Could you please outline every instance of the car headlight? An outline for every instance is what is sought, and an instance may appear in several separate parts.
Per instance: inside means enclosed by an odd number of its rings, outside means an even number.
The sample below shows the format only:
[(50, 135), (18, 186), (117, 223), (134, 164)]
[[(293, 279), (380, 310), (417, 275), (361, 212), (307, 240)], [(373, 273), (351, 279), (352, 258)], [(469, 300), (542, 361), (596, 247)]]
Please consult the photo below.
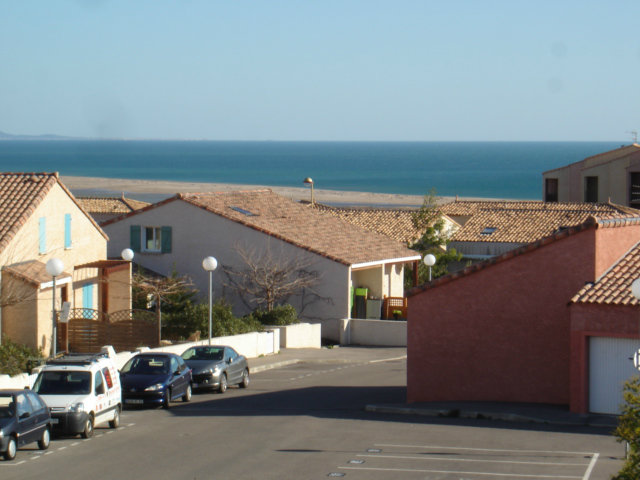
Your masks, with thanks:
[(80, 402), (70, 406), (69, 411), (72, 412), (83, 412), (84, 410), (84, 406), (82, 402)]
[(3, 437), (3, 432), (1, 428), (0, 430), (0, 439), (4, 438)]
[(155, 384), (145, 388), (145, 391), (156, 391), (161, 390), (165, 387), (164, 386), (162, 383), (158, 383), (156, 384)]

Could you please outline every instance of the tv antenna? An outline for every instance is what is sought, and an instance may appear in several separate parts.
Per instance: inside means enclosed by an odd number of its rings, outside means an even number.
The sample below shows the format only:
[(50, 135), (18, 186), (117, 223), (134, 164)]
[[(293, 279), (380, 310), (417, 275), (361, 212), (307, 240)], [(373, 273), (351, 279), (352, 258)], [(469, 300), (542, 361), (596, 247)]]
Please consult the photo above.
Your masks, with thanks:
[(630, 131), (624, 132), (631, 134), (633, 142), (633, 144), (637, 144), (638, 136), (638, 132), (635, 130)]

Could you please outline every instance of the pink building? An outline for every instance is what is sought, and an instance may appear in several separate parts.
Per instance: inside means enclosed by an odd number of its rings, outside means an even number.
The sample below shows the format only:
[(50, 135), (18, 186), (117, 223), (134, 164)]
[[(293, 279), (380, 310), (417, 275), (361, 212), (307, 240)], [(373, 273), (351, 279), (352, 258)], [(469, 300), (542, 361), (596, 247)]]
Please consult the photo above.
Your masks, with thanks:
[[(629, 338), (640, 346), (638, 328), (615, 312), (607, 313), (613, 320), (607, 320), (597, 311), (610, 305), (587, 303), (583, 288), (587, 283), (597, 285), (607, 271), (623, 259), (640, 240), (640, 218), (630, 216), (625, 219), (589, 219), (581, 225), (571, 228), (409, 291), (407, 389), (409, 402), (432, 401), (481, 401), (526, 402), (570, 405), (573, 412), (586, 412), (589, 408), (589, 348), (592, 337)], [(639, 309), (627, 307), (624, 314), (640, 318)], [(636, 299), (625, 297), (628, 305), (637, 305)], [(619, 288), (628, 289), (633, 277)]]

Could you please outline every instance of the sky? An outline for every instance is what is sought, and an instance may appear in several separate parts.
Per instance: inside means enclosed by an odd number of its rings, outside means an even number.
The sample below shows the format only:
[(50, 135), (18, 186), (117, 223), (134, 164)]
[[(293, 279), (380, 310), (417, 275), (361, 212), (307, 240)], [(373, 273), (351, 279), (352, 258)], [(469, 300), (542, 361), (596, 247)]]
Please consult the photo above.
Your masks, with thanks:
[(636, 0), (504, 0), (390, 0), (244, 0), (36, 0), (22, 1), (0, 0), (0, 131), (18, 135), (51, 134), (97, 138), (247, 140), (353, 141), (619, 141), (632, 142), (631, 131), (640, 130), (640, 39), (637, 22), (640, 17), (640, 2)]

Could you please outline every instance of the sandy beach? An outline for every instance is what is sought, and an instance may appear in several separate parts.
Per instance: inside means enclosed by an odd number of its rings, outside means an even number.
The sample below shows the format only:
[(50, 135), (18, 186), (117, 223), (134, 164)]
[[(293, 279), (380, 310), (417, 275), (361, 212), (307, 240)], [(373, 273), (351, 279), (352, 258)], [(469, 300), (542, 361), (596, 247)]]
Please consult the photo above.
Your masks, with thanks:
[[(237, 190), (251, 190), (263, 188), (269, 188), (279, 194), (297, 201), (302, 200), (311, 200), (311, 189), (303, 187), (287, 187), (214, 183), (209, 183), (124, 179), (95, 177), (61, 176), (62, 181), (76, 196), (110, 196), (123, 194), (128, 197), (146, 201), (155, 202), (177, 193), (214, 192)], [(423, 197), (418, 195), (407, 195), (314, 189), (315, 201), (335, 205), (409, 207), (417, 207), (422, 205)], [(449, 201), (453, 199), (442, 197), (440, 201)]]

